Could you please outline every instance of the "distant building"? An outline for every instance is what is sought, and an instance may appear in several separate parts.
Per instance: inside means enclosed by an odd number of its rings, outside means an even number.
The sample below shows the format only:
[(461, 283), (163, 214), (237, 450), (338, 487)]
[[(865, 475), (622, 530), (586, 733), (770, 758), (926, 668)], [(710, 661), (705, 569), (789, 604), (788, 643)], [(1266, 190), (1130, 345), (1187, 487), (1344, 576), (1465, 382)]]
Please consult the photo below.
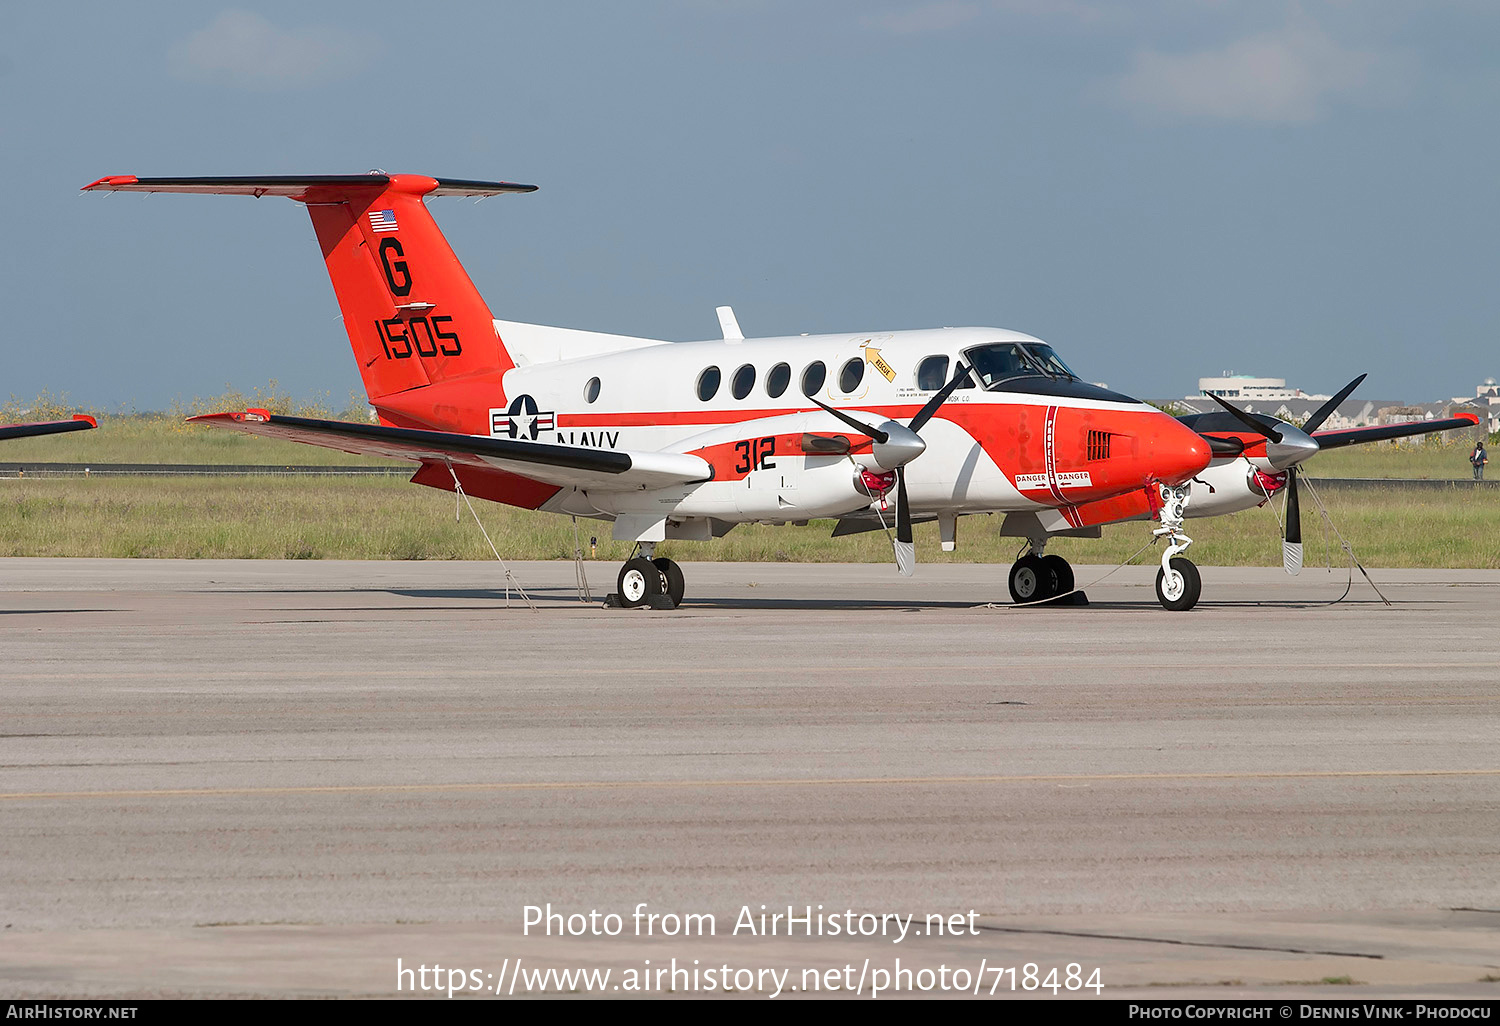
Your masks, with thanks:
[[(1154, 401), (1158, 405), (1180, 414), (1212, 412), (1220, 408), (1204, 392), (1219, 396), (1252, 413), (1269, 415), (1293, 424), (1301, 424), (1331, 396), (1304, 393), (1301, 389), (1287, 387), (1284, 378), (1256, 377), (1225, 372), (1222, 376), (1199, 378), (1200, 393), (1183, 399)], [(1444, 419), (1466, 412), (1479, 414), (1481, 419), (1475, 435), (1500, 433), (1500, 384), (1493, 378), (1488, 378), (1476, 388), (1475, 397), (1461, 396), (1445, 402), (1411, 404), (1395, 399), (1349, 399), (1339, 405), (1321, 426), (1321, 430), (1337, 430), (1381, 424)]]
[[(1272, 399), (1256, 398), (1231, 398), (1231, 402), (1248, 412), (1269, 415), (1293, 424), (1301, 424), (1330, 397), (1304, 396), (1299, 398)], [(1389, 399), (1368, 400), (1351, 398), (1340, 404), (1321, 426), (1326, 430), (1338, 430), (1381, 423), (1380, 414), (1383, 409), (1404, 406), (1399, 400)], [(1170, 401), (1170, 407), (1184, 414), (1216, 411), (1220, 408), (1211, 400), (1201, 395)]]
[(1472, 408), (1477, 407), (1480, 413), (1488, 413), (1487, 433), (1491, 434), (1500, 432), (1500, 385), (1494, 377), (1485, 379), (1476, 389), (1475, 398), (1457, 397), (1452, 401), (1456, 404), (1467, 404)]
[(1284, 399), (1329, 399), (1329, 395), (1311, 395), (1295, 388), (1288, 389), (1284, 378), (1263, 378), (1226, 372), (1220, 377), (1204, 377), (1199, 379), (1199, 392), (1187, 399), (1199, 398), (1206, 392), (1231, 400), (1244, 400), (1255, 399), (1264, 401)]

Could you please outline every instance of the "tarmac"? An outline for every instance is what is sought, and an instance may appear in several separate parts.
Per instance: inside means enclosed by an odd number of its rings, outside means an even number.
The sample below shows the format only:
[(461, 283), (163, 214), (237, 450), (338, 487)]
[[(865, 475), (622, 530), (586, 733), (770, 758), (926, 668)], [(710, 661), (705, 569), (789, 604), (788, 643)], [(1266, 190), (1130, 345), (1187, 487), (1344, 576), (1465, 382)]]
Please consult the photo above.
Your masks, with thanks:
[[(0, 997), (351, 996), (442, 998), (457, 978), (466, 996), (639, 993), (727, 993), (753, 999), (870, 994), (882, 980), (933, 996), (1050, 996), (1048, 970), (1061, 993), (1119, 999), (1500, 998), (1500, 570), (1371, 570), (1389, 605), (1344, 571), (1204, 568), (1202, 604), (1174, 615), (1155, 603), (1152, 568), (1076, 567), (1088, 607), (1009, 608), (1001, 565), (921, 565), (911, 580), (882, 565), (686, 564), (687, 604), (675, 611), (601, 609), (618, 567), (586, 563), (592, 602), (579, 601), (573, 563), (511, 563), (534, 608), (511, 591), (498, 563), (0, 559)], [(529, 976), (546, 968), (611, 970), (607, 984)]]

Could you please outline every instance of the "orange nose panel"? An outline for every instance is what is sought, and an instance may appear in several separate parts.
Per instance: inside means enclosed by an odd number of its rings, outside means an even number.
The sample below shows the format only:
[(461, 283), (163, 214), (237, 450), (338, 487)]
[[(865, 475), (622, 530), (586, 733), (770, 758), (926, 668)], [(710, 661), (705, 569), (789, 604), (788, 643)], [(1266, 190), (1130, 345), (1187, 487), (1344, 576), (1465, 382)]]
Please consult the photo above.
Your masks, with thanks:
[(1149, 479), (1172, 485), (1184, 484), (1207, 467), (1212, 457), (1207, 440), (1164, 412), (1154, 416), (1148, 415), (1150, 423), (1148, 436), (1149, 466), (1145, 471)]

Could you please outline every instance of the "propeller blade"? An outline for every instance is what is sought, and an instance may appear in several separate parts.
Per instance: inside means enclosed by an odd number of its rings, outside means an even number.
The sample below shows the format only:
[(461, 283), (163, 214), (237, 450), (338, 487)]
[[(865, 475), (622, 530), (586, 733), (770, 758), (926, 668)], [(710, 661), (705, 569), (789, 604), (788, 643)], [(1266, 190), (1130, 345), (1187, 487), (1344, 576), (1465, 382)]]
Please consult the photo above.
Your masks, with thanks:
[(1231, 404), (1220, 397), (1209, 392), (1204, 392), (1208, 397), (1253, 431), (1277, 443), (1282, 441), (1281, 433), (1260, 422), (1246, 412)]
[(878, 428), (865, 424), (857, 419), (839, 410), (830, 407), (815, 399), (808, 397), (810, 401), (820, 408), (834, 416), (851, 427), (881, 443), (889, 442), (889, 435)]
[(951, 395), (952, 393), (969, 374), (969, 368), (959, 363), (953, 378), (929, 400), (908, 425), (913, 432), (919, 432)]
[(897, 469), (896, 532), (894, 542), (894, 551), (898, 572), (903, 576), (913, 576), (916, 561), (912, 530), (910, 507), (904, 479), (904, 467)]
[(1361, 374), (1351, 382), (1310, 416), (1301, 430), (1310, 435), (1319, 428), (1341, 403), (1347, 399), (1362, 381), (1366, 378), (1368, 374)]
[(1286, 527), (1283, 548), (1284, 568), (1289, 575), (1298, 575), (1303, 564), (1303, 548), (1297, 484), (1297, 469), (1293, 467), (1287, 471)]

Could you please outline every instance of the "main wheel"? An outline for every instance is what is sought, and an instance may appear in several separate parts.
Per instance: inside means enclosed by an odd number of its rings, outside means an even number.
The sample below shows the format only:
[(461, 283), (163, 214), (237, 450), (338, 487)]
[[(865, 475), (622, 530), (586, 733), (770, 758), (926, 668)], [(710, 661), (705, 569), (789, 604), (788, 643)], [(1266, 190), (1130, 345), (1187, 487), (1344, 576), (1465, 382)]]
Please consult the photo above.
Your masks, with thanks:
[(663, 592), (671, 598), (674, 607), (682, 604), (685, 591), (685, 580), (681, 568), (673, 561), (664, 557), (659, 557), (652, 561), (662, 576), (664, 585)]
[(663, 593), (663, 574), (653, 562), (642, 557), (631, 558), (624, 564), (618, 576), (618, 592), (622, 606), (629, 608), (639, 607), (647, 603), (651, 597)]
[(1072, 591), (1075, 586), (1075, 577), (1070, 564), (1062, 557), (1055, 555), (1046, 555), (1041, 560), (1044, 570), (1051, 574), (1054, 585), (1053, 595), (1058, 596)]
[(1201, 594), (1201, 577), (1195, 564), (1183, 557), (1173, 557), (1170, 561), (1170, 573), (1166, 570), (1159, 570), (1156, 580), (1156, 594), (1163, 607), (1173, 611), (1185, 611), (1195, 606)]
[(1025, 603), (1047, 599), (1058, 594), (1056, 570), (1040, 557), (1029, 554), (1014, 562), (1009, 575), (1009, 589), (1013, 600), (1017, 603)]

